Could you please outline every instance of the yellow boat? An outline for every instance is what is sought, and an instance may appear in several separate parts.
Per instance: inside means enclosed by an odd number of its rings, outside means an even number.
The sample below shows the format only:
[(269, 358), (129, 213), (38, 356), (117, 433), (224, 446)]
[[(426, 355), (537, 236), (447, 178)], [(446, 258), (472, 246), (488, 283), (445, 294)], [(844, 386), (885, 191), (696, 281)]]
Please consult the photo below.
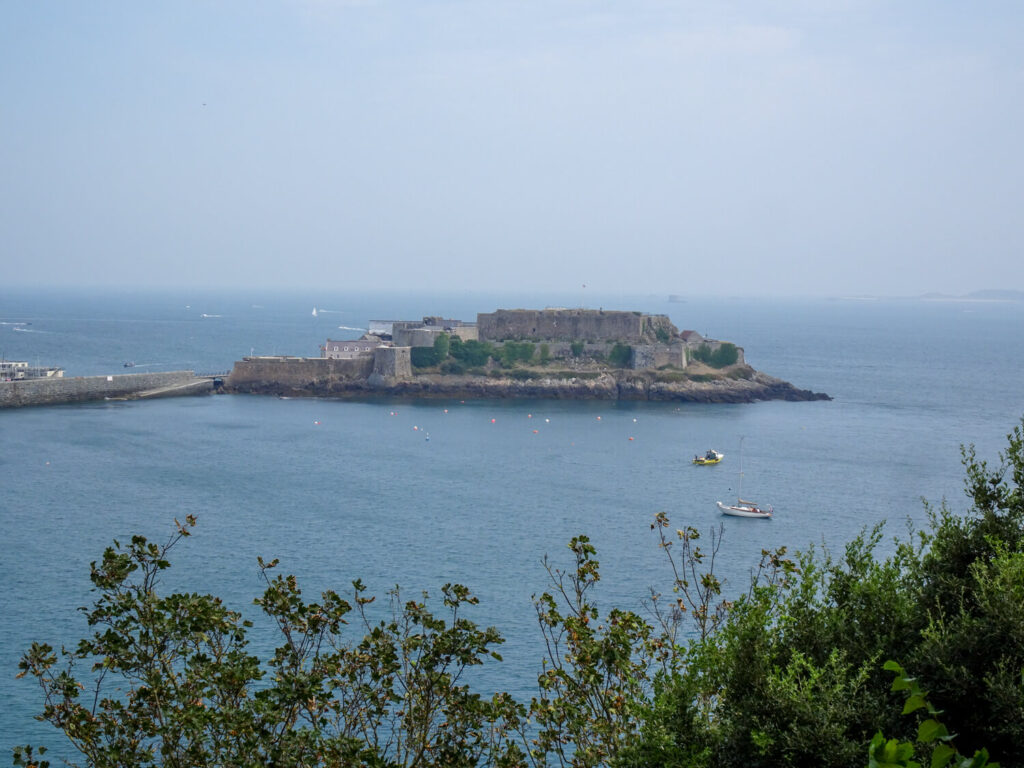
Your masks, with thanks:
[(713, 449), (709, 449), (704, 456), (695, 456), (692, 463), (696, 465), (710, 465), (720, 463), (725, 455)]

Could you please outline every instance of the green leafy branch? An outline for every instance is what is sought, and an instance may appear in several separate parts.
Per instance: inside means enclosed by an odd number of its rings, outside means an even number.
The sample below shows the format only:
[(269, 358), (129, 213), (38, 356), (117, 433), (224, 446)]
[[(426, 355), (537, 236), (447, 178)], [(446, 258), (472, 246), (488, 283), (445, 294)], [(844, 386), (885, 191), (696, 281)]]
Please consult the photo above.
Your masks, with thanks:
[[(987, 749), (979, 749), (970, 757), (965, 757), (958, 752), (952, 742), (955, 737), (937, 717), (943, 713), (928, 700), (926, 692), (922, 690), (916, 678), (908, 676), (900, 664), (890, 660), (883, 665), (885, 670), (895, 673), (896, 677), (892, 684), (892, 691), (907, 691), (907, 698), (903, 708), (904, 715), (924, 709), (929, 716), (918, 725), (917, 743), (931, 747), (930, 768), (945, 768), (950, 765), (956, 768), (998, 768), (999, 763), (989, 762)], [(877, 732), (869, 745), (869, 759), (868, 768), (921, 768), (921, 764), (914, 759), (915, 748), (913, 742), (902, 742), (896, 739), (886, 740), (882, 733)]]

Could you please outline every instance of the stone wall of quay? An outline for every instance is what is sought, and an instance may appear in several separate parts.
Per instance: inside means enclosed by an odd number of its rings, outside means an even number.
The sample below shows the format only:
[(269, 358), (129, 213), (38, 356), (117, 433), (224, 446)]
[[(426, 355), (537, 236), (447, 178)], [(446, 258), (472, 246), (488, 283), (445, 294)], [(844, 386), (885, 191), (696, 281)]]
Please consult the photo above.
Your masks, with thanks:
[(0, 383), (0, 408), (58, 404), (128, 397), (149, 391), (171, 389), (198, 383), (193, 371), (171, 372), (136, 373), (100, 376), (31, 379)]

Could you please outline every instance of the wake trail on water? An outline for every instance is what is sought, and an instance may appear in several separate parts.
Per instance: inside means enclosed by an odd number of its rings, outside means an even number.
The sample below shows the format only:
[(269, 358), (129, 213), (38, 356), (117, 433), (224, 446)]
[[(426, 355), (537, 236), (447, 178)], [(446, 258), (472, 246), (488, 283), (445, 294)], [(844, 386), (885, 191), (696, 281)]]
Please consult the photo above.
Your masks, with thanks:
[(355, 327), (345, 326), (341, 325), (343, 326), (338, 326), (338, 329), (346, 330), (359, 331), (364, 331), (364, 333), (367, 329)]

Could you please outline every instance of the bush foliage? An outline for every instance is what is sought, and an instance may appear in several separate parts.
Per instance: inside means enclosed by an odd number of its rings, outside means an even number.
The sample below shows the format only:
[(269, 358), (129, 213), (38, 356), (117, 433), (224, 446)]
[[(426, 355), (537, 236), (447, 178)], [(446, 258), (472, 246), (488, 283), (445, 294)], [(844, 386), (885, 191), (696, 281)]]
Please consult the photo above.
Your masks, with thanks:
[[(116, 542), (91, 569), (97, 599), (86, 611), (92, 634), (71, 651), (34, 643), (20, 663), (20, 675), (36, 679), (42, 691), (42, 718), (64, 733), (86, 765), (473, 766), (869, 766), (991, 766), (989, 755), (1009, 765), (1024, 765), (1024, 434), (1020, 425), (1008, 436), (1008, 450), (992, 468), (969, 448), (962, 453), (971, 510), (960, 517), (944, 506), (928, 509), (929, 526), (880, 557), (882, 526), (870, 527), (837, 554), (813, 547), (788, 558), (785, 549), (763, 552), (746, 593), (726, 602), (713, 568), (723, 530), (712, 531), (706, 546), (695, 528), (673, 530), (663, 513), (652, 522), (666, 559), (666, 589), (650, 595), (646, 613), (599, 609), (596, 597), (601, 568), (587, 536), (571, 539), (567, 565), (545, 559), (548, 589), (533, 599), (544, 649), (536, 695), (529, 703), (469, 689), (462, 676), (471, 667), (500, 661), (498, 629), (479, 627), (465, 616), (477, 600), (466, 587), (448, 583), (436, 599), (409, 599), (397, 588), (388, 594), (384, 618), (370, 618), (366, 589), (356, 580), (346, 598), (329, 590), (313, 603), (303, 597), (294, 576), (276, 575), (277, 561), (258, 561), (265, 588), (256, 602), (281, 642), (271, 658), (257, 658), (246, 645), (250, 624), (212, 595), (160, 593), (160, 575), (169, 567), (171, 550), (192, 531), (196, 519), (189, 517), (162, 546), (137, 535), (125, 546)], [(14, 764), (44, 766), (40, 748), (18, 747)]]
[(423, 368), (436, 366), (440, 361), (435, 347), (412, 347), (410, 351), (410, 358), (412, 366), (419, 368)]
[(608, 354), (608, 362), (612, 365), (619, 368), (623, 368), (627, 367), (631, 364), (633, 351), (631, 346), (621, 343), (615, 343)]
[(722, 342), (717, 348), (713, 349), (707, 344), (702, 344), (695, 349), (691, 350), (690, 354), (693, 358), (710, 366), (716, 368), (722, 368), (737, 363), (739, 356), (738, 349), (734, 344), (727, 342)]
[(502, 363), (506, 367), (513, 367), (517, 362), (527, 363), (531, 362), (534, 356), (535, 348), (535, 343), (525, 341), (521, 342), (507, 341), (502, 344), (498, 351), (498, 355)]
[(438, 362), (443, 362), (448, 358), (451, 344), (449, 334), (441, 333), (436, 336), (434, 340), (433, 347)]
[(441, 373), (452, 375), (459, 375), (467, 373), (467, 367), (465, 363), (459, 360), (449, 359), (441, 364), (440, 369)]
[(463, 341), (457, 337), (452, 337), (450, 344), (449, 355), (471, 367), (481, 367), (486, 365), (494, 353), (494, 348), (488, 343), (475, 340)]

